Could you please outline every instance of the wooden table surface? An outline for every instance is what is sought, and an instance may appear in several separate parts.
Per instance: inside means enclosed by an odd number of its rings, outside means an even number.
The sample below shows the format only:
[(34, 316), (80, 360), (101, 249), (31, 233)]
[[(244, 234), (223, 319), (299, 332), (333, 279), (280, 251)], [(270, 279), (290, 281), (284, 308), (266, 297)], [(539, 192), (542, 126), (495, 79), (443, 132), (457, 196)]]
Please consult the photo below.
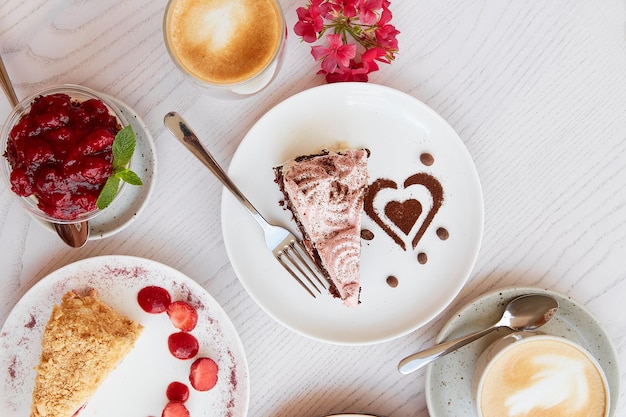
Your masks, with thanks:
[[(290, 331), (267, 315), (245, 291), (231, 267), (223, 243), (220, 218), (221, 185), (165, 131), (162, 121), (166, 111), (178, 110), (195, 128), (220, 163), (227, 167), (243, 136), (266, 111), (296, 93), (324, 83), (308, 50), (292, 31), (301, 0), (281, 0), (289, 30), (285, 60), (277, 78), (269, 88), (252, 97), (236, 101), (213, 99), (185, 80), (168, 57), (163, 43), (162, 23), (165, 0), (89, 1), (3, 0), (0, 17), (0, 52), (20, 98), (53, 84), (77, 83), (111, 95), (127, 103), (143, 118), (155, 140), (158, 160), (156, 185), (148, 206), (128, 228), (111, 238), (90, 242), (83, 249), (71, 249), (33, 220), (20, 207), (5, 185), (0, 190), (0, 324), (28, 289), (52, 271), (72, 262), (99, 255), (117, 254), (144, 257), (170, 265), (200, 283), (223, 306), (240, 334), (249, 362), (251, 385), (249, 416), (318, 416), (340, 412), (365, 412), (396, 417), (429, 415), (424, 394), (424, 370), (405, 377), (396, 371), (397, 360), (432, 343), (445, 322), (466, 302), (499, 287), (530, 286), (555, 290), (586, 306), (606, 331), (618, 352), (623, 386), (626, 354), (626, 219), (626, 21), (623, 0), (496, 1), (444, 0), (392, 1), (393, 22), (400, 31), (398, 60), (370, 76), (370, 82), (389, 86), (419, 99), (446, 119), (465, 143), (478, 171), (484, 196), (484, 235), (476, 265), (459, 295), (436, 319), (407, 336), (369, 346), (340, 346), (315, 341)], [(0, 99), (0, 119), (11, 111), (7, 102)], [(615, 416), (626, 415), (623, 393)]]

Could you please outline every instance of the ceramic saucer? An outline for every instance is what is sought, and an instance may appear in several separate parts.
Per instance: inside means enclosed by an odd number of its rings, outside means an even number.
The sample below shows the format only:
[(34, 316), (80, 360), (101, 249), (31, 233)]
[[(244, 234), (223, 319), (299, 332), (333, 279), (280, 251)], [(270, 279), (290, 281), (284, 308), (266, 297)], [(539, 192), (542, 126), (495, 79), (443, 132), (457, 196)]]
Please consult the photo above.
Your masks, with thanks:
[[(566, 296), (549, 290), (534, 288), (515, 287), (496, 290), (475, 299), (456, 312), (442, 329), (437, 338), (437, 343), (479, 330), (497, 321), (509, 301), (519, 295), (530, 293), (548, 294), (559, 301), (559, 310), (556, 316), (541, 329), (543, 333), (564, 337), (584, 347), (598, 360), (606, 375), (610, 389), (611, 404), (609, 416), (613, 416), (616, 411), (620, 388), (620, 376), (616, 349), (603, 328), (585, 307)], [(472, 399), (471, 379), (476, 361), (484, 349), (498, 338), (508, 334), (509, 330), (498, 330), (434, 362), (427, 367), (426, 374), (425, 391), (428, 409), (431, 417), (477, 417)]]

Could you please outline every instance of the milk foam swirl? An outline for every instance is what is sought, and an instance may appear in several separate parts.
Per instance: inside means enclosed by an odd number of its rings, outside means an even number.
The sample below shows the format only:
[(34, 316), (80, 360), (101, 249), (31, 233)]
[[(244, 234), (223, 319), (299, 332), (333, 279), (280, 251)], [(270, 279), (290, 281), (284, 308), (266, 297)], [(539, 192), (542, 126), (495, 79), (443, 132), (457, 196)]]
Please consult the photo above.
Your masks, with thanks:
[(591, 359), (577, 347), (563, 341), (551, 339), (535, 340), (529, 338), (507, 351), (494, 362), (485, 379), (481, 396), (483, 417), (538, 417), (557, 416), (580, 417), (604, 417), (607, 404), (607, 394), (602, 373)]
[(582, 409), (589, 400), (589, 389), (586, 376), (586, 362), (556, 355), (547, 354), (532, 358), (533, 365), (540, 369), (531, 379), (532, 384), (527, 387), (516, 392), (509, 396), (505, 403), (509, 410), (509, 416), (525, 415), (535, 409), (547, 409), (561, 406), (567, 409), (572, 413)]

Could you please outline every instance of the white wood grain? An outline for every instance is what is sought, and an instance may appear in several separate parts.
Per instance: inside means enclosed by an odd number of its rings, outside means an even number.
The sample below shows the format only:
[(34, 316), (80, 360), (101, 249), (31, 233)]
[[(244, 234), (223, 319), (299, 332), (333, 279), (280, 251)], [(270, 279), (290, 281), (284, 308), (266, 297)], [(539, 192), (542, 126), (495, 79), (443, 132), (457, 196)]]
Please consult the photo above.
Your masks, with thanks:
[[(393, 22), (400, 30), (400, 53), (394, 63), (371, 75), (371, 82), (387, 85), (416, 96), (442, 115), (463, 138), (477, 166), (485, 197), (485, 234), (478, 261), (469, 282), (450, 308), (422, 329), (394, 341), (367, 347), (332, 346), (309, 340), (278, 325), (251, 300), (235, 277), (223, 247), (220, 219), (220, 186), (208, 172), (164, 130), (161, 119), (168, 110), (181, 112), (225, 167), (247, 131), (264, 112), (290, 95), (322, 83), (307, 46), (294, 36), (295, 11), (305, 0), (281, 0), (290, 30), (283, 68), (270, 88), (251, 98), (234, 102), (212, 99), (185, 80), (170, 61), (163, 45), (161, 25), (165, 0), (92, 1), (3, 0), (0, 16), (0, 52), (21, 98), (51, 84), (78, 83), (110, 94), (129, 104), (144, 118), (156, 141), (158, 157), (157, 185), (150, 205), (128, 229), (115, 236), (72, 251), (28, 217), (13, 200), (5, 185), (0, 190), (0, 323), (23, 294), (42, 277), (69, 262), (104, 254), (125, 254), (146, 257), (173, 266), (202, 284), (224, 307), (240, 332), (250, 363), (252, 393), (249, 415), (256, 417), (320, 416), (331, 412), (360, 411), (396, 417), (427, 416), (423, 371), (404, 377), (395, 370), (398, 359), (432, 343), (443, 323), (465, 302), (493, 288), (514, 285), (533, 285), (562, 292), (587, 306), (608, 331), (619, 352), (623, 387), (626, 356), (626, 320), (623, 307), (626, 288), (626, 21), (623, 0), (560, 0), (548, 1), (392, 0)], [(0, 99), (0, 119), (9, 114), (9, 104)], [(622, 393), (617, 417), (626, 414)]]

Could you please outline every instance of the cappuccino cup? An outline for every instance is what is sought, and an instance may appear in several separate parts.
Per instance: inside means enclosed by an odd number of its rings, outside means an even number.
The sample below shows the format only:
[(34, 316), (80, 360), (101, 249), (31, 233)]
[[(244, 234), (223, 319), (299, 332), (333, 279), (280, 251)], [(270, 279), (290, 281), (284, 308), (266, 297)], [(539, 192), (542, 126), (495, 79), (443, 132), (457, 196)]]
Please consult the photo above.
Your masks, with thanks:
[(242, 97), (259, 92), (269, 84), (277, 73), (281, 63), (286, 35), (286, 25), (282, 10), (278, 0), (169, 0), (165, 10), (163, 25), (163, 31), (166, 48), (173, 62), (187, 77), (213, 95), (226, 98)]
[(604, 372), (595, 358), (584, 348), (573, 342), (561, 337), (528, 332), (522, 332), (509, 335), (496, 341), (483, 352), (477, 361), (472, 381), (472, 389), (478, 417), (545, 417), (549, 416), (586, 417), (608, 417), (610, 409), (609, 387)]

